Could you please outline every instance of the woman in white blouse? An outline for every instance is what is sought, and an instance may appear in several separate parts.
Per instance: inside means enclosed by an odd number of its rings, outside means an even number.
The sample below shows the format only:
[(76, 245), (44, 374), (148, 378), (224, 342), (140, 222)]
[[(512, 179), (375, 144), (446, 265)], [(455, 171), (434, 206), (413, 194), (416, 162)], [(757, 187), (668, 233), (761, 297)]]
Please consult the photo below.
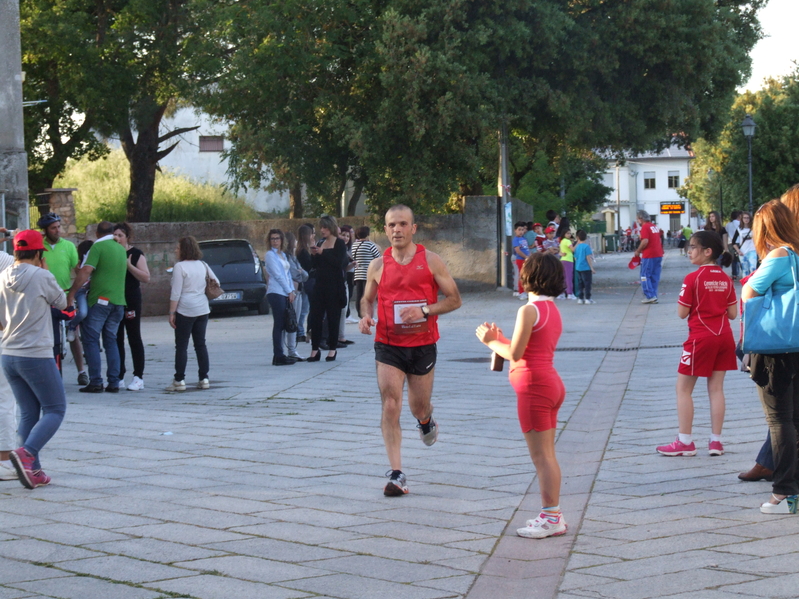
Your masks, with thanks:
[(202, 253), (195, 238), (191, 235), (179, 239), (176, 250), (177, 262), (174, 266), (172, 276), (169, 313), (169, 323), (175, 331), (176, 352), (175, 357), (175, 373), (173, 381), (165, 390), (170, 391), (182, 391), (186, 390), (185, 375), (189, 337), (193, 341), (199, 372), (198, 389), (206, 389), (210, 386), (208, 376), (210, 366), (206, 342), (206, 331), (210, 309), (205, 292), (207, 275), (218, 281), (217, 277), (202, 259)]
[(292, 365), (297, 361), (293, 358), (285, 355), (283, 348), (283, 334), (286, 310), (289, 303), (293, 303), (295, 296), (294, 285), (290, 273), (290, 265), (284, 252), (285, 248), (285, 238), (283, 232), (278, 229), (270, 229), (268, 236), (270, 249), (266, 253), (264, 262), (266, 271), (269, 276), (267, 291), (267, 297), (273, 317), (273, 329), (272, 333), (273, 347), (273, 357), (272, 364), (277, 366), (284, 365)]
[(752, 219), (748, 212), (743, 212), (740, 216), (740, 226), (736, 231), (731, 242), (738, 254), (743, 272), (743, 276), (747, 276), (753, 272), (757, 268), (758, 256), (752, 236), (751, 225)]

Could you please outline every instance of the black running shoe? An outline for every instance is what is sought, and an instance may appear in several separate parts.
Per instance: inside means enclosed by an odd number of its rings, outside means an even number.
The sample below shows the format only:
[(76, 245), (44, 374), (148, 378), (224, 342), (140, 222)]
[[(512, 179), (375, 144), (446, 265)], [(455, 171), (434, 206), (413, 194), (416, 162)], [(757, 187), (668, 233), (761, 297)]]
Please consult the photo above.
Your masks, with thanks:
[(399, 470), (389, 470), (386, 474), (389, 480), (384, 489), (384, 496), (401, 496), (409, 492), (405, 474)]

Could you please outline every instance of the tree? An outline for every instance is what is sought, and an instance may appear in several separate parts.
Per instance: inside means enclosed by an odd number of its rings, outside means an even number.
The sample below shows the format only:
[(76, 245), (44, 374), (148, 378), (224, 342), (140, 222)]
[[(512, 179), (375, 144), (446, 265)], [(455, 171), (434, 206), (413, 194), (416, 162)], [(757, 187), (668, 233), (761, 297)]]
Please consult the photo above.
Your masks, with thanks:
[[(599, 0), (513, 0), (502, 2), (463, 0), (290, 0), (280, 4), (259, 0), (244, 3), (207, 1), (197, 9), (197, 19), (216, 35), (193, 39), (194, 100), (210, 113), (231, 122), (232, 164), (238, 182), (291, 188), (299, 180), (331, 206), (349, 176), (365, 189), (376, 212), (399, 200), (423, 211), (442, 210), (451, 194), (479, 189), (486, 178), (486, 166), (480, 155), (485, 147), (496, 147), (495, 132), (503, 122), (547, 148), (643, 150), (679, 131), (684, 140), (716, 134), (722, 123), (716, 115), (727, 108), (749, 67), (748, 52), (760, 36), (756, 13), (766, 0), (628, 0), (622, 3)], [(559, 156), (546, 153), (552, 164)]]
[[(722, 186), (725, 214), (734, 209), (748, 210), (748, 146), (740, 127), (746, 114), (751, 114), (757, 125), (752, 144), (753, 178), (753, 202), (755, 209), (763, 203), (779, 196), (789, 187), (799, 182), (799, 68), (795, 72), (779, 81), (770, 79), (764, 88), (757, 92), (746, 92), (739, 95), (726, 115), (726, 122), (719, 138), (714, 142), (701, 140), (693, 146), (696, 155), (691, 174), (681, 192), (703, 213), (718, 209), (720, 185)], [(716, 175), (709, 179), (708, 172), (711, 167)]]
[(77, 158), (85, 154), (97, 158), (105, 151), (95, 137), (96, 133), (119, 138), (130, 165), (130, 188), (127, 204), (127, 219), (133, 221), (148, 221), (151, 213), (155, 175), (159, 161), (175, 148), (176, 142), (162, 150), (162, 145), (192, 128), (177, 130), (159, 135), (161, 119), (178, 97), (178, 85), (184, 76), (182, 46), (189, 24), (186, 18), (188, 0), (21, 0), (23, 65), (32, 76), (25, 86), (49, 101), (43, 107), (28, 113), (28, 148), (34, 156), (34, 173), (38, 184), (46, 184), (62, 171), (68, 157)]

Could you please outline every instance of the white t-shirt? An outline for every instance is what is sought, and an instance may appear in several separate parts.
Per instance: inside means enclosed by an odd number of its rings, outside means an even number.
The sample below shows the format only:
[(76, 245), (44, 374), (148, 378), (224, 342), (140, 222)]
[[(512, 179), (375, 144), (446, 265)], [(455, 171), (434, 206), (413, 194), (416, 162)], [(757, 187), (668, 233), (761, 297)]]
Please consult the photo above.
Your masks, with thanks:
[(728, 243), (730, 243), (733, 238), (736, 231), (740, 228), (741, 224), (739, 220), (737, 219), (731, 221), (725, 226), (728, 236)]
[(218, 281), (216, 276), (210, 268), (206, 269), (205, 262), (198, 260), (185, 260), (176, 263), (173, 268), (171, 287), (170, 300), (178, 302), (177, 312), (184, 316), (191, 317), (201, 316), (210, 313), (209, 303), (205, 294), (206, 282), (205, 278), (208, 273)]

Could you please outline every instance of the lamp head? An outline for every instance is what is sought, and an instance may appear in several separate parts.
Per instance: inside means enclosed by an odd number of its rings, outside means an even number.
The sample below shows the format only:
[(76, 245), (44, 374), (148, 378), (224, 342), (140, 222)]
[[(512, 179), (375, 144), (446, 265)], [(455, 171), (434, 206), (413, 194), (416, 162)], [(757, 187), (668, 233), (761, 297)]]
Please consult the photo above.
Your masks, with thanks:
[(756, 123), (748, 113), (741, 124), (744, 136), (747, 138), (751, 138), (755, 135)]

